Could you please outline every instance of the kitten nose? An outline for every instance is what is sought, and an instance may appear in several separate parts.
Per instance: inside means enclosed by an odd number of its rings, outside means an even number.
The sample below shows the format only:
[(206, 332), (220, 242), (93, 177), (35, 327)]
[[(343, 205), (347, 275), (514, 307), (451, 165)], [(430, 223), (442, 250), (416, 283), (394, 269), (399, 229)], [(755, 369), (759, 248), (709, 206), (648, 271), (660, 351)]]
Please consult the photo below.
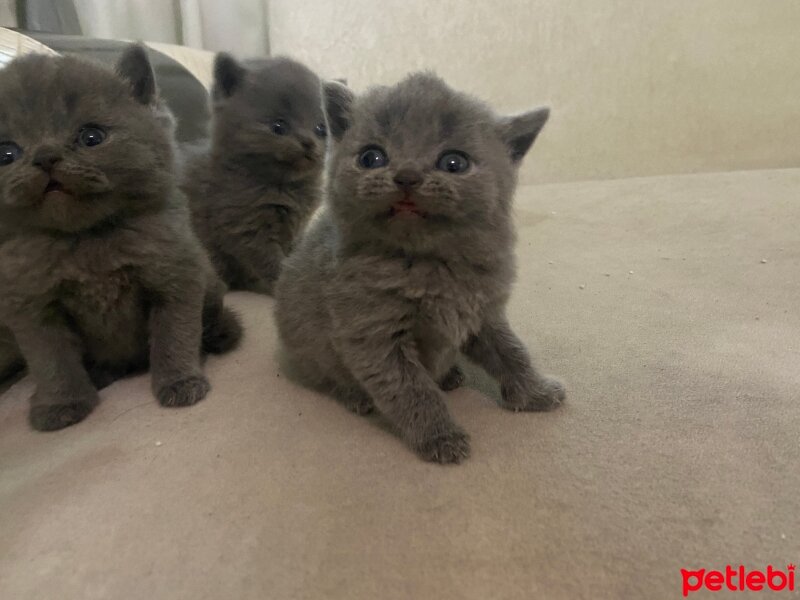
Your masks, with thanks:
[(304, 137), (300, 139), (300, 142), (304, 150), (308, 151), (313, 149), (314, 148), (314, 144), (313, 140)]
[(393, 179), (397, 186), (405, 190), (409, 190), (418, 186), (422, 181), (422, 176), (418, 171), (411, 169), (401, 169), (395, 174)]
[(46, 172), (50, 172), (55, 165), (56, 164), (61, 161), (62, 157), (60, 152), (56, 149), (51, 147), (43, 147), (38, 150), (34, 156), (33, 161), (33, 165), (39, 167)]

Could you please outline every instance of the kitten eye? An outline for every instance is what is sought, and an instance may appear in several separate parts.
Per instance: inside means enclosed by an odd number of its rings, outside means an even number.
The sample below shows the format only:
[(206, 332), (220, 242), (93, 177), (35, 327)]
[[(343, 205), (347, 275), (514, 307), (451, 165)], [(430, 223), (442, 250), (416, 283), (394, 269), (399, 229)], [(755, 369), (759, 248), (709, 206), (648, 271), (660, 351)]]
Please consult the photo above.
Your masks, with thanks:
[(273, 133), (283, 136), (288, 134), (290, 129), (289, 124), (285, 120), (281, 119), (277, 119), (272, 122), (270, 126)]
[(79, 132), (78, 137), (78, 142), (82, 145), (88, 147), (96, 146), (102, 143), (106, 138), (106, 134), (104, 130), (96, 126), (83, 126)]
[(327, 135), (327, 129), (324, 123), (320, 123), (316, 125), (315, 130), (316, 135), (321, 138), (325, 138)]
[(461, 173), (467, 170), (470, 166), (470, 162), (468, 158), (465, 154), (458, 152), (447, 152), (438, 159), (436, 166), (437, 169), (451, 173)]
[(358, 159), (358, 163), (362, 168), (369, 169), (374, 169), (384, 167), (388, 164), (388, 157), (382, 149), (373, 147), (365, 149), (360, 155)]
[(0, 145), (0, 166), (5, 166), (12, 163), (22, 155), (22, 150), (18, 145), (13, 142), (2, 142)]

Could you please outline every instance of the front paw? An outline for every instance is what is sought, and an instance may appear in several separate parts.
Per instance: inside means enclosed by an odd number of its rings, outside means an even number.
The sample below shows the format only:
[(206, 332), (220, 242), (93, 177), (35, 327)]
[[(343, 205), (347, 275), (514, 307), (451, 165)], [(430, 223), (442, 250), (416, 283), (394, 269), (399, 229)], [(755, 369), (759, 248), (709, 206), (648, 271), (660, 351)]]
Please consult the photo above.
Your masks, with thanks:
[(464, 383), (465, 375), (458, 365), (453, 365), (446, 374), (442, 377), (438, 383), (441, 390), (446, 391), (451, 391), (457, 389)]
[(501, 386), (502, 407), (514, 411), (546, 411), (554, 409), (561, 405), (566, 397), (565, 388), (559, 380), (549, 377), (542, 377), (539, 379), (526, 385), (512, 384)]
[(204, 316), (202, 342), (202, 348), (204, 352), (216, 354), (223, 354), (236, 348), (241, 340), (243, 329), (239, 318), (229, 307), (225, 307), (212, 317), (208, 315)]
[(366, 416), (371, 414), (375, 411), (375, 406), (371, 398), (365, 394), (355, 394), (344, 399), (345, 406), (352, 412), (360, 416)]
[(81, 421), (93, 410), (97, 403), (97, 397), (87, 397), (87, 398), (63, 400), (47, 404), (40, 403), (34, 399), (34, 403), (31, 407), (29, 413), (29, 422), (34, 429), (40, 431), (52, 431), (59, 430)]
[(210, 385), (206, 378), (202, 376), (193, 376), (164, 386), (159, 389), (157, 397), (161, 405), (167, 407), (175, 407), (190, 406), (204, 399), (210, 389)]
[(420, 442), (415, 449), (419, 456), (427, 461), (443, 464), (457, 464), (470, 456), (470, 449), (469, 435), (454, 424), (450, 424), (446, 430)]

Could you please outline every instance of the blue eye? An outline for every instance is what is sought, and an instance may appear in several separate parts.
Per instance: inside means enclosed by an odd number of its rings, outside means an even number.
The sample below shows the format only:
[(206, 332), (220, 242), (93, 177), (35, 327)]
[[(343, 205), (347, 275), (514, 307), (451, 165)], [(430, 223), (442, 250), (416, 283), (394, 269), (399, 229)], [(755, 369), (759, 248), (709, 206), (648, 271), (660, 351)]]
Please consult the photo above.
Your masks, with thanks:
[(362, 168), (369, 169), (374, 169), (383, 167), (388, 164), (388, 158), (385, 152), (379, 148), (374, 147), (365, 149), (360, 155), (358, 159), (358, 163)]
[(0, 145), (0, 166), (6, 166), (12, 163), (22, 155), (22, 151), (20, 147), (13, 142), (2, 142)]
[(324, 139), (327, 135), (327, 129), (324, 123), (320, 123), (316, 125), (315, 130), (315, 134), (319, 137)]
[(288, 134), (290, 129), (289, 124), (285, 120), (281, 119), (275, 119), (271, 124), (271, 129), (274, 134), (283, 136)]
[(83, 126), (78, 135), (78, 142), (82, 145), (88, 147), (96, 146), (102, 143), (106, 139), (106, 134), (104, 130), (96, 126)]
[(467, 170), (470, 166), (470, 162), (467, 156), (460, 152), (445, 152), (438, 160), (436, 166), (437, 169), (451, 173), (461, 173)]

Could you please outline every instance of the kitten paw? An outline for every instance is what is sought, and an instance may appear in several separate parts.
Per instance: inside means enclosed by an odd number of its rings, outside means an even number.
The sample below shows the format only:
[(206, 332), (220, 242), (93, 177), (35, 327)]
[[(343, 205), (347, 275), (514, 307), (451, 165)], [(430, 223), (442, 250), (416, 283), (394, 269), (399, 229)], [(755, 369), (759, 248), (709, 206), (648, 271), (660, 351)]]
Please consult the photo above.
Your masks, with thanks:
[(229, 308), (224, 307), (214, 319), (210, 319), (204, 323), (202, 342), (202, 348), (204, 352), (215, 354), (223, 354), (236, 348), (241, 340), (243, 329), (237, 314)]
[(207, 394), (210, 389), (210, 385), (206, 378), (202, 376), (193, 376), (162, 387), (158, 392), (157, 396), (161, 405), (167, 407), (179, 407), (192, 405), (203, 399)]
[(566, 397), (565, 387), (557, 378), (543, 377), (533, 384), (526, 386), (501, 386), (502, 401), (501, 406), (511, 411), (546, 411), (554, 409), (561, 405)]
[(93, 410), (97, 403), (97, 399), (87, 399), (50, 404), (38, 404), (31, 406), (29, 413), (29, 422), (34, 429), (40, 431), (53, 431), (61, 429), (82, 421)]
[(345, 406), (352, 412), (360, 416), (365, 416), (373, 413), (375, 407), (372, 399), (365, 395), (357, 398), (350, 398), (345, 400)]
[(420, 457), (427, 461), (443, 464), (458, 464), (463, 460), (469, 457), (470, 453), (470, 444), (468, 434), (456, 426), (452, 426), (451, 430), (424, 441), (417, 446), (416, 450)]
[(338, 386), (334, 385), (334, 396), (350, 411), (360, 416), (370, 415), (374, 410), (375, 406), (371, 397), (361, 388), (356, 386), (348, 387)]
[(440, 380), (438, 385), (442, 391), (451, 391), (461, 386), (465, 380), (465, 375), (458, 365), (454, 365)]

